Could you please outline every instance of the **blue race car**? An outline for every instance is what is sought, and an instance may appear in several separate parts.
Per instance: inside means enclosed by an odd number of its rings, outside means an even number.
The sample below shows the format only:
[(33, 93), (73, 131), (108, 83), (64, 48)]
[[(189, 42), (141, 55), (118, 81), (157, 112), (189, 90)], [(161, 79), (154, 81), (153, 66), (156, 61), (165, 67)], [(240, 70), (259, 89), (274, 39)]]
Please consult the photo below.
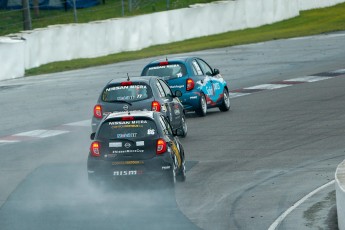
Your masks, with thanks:
[(173, 92), (179, 91), (183, 92), (180, 98), (185, 110), (194, 111), (200, 116), (205, 116), (208, 108), (218, 107), (222, 111), (228, 111), (230, 108), (229, 90), (226, 82), (222, 77), (218, 69), (212, 69), (203, 59), (196, 57), (182, 57), (177, 58), (158, 60), (154, 61), (145, 66), (141, 74), (143, 76), (157, 76), (163, 78), (169, 85)]

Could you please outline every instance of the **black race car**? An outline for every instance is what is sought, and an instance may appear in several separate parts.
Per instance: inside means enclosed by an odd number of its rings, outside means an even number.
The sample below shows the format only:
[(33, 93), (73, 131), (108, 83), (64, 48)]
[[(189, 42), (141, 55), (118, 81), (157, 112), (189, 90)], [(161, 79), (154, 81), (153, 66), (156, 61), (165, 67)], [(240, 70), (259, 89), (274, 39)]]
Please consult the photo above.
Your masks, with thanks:
[(130, 180), (129, 178), (152, 178), (161, 179), (171, 185), (175, 184), (175, 181), (184, 181), (186, 177), (185, 166), (185, 154), (181, 144), (176, 136), (181, 136), (183, 131), (179, 129), (173, 130), (165, 116), (161, 113), (150, 111), (133, 111), (129, 112), (112, 113), (106, 116), (100, 124), (96, 132), (91, 134), (92, 141), (87, 163), (88, 177), (91, 184), (101, 183), (109, 179)]
[(138, 110), (155, 111), (163, 113), (169, 121), (173, 128), (182, 130), (182, 137), (187, 136), (187, 127), (183, 105), (181, 103), (178, 97), (182, 95), (180, 91), (173, 92), (165, 81), (156, 77), (128, 77), (124, 78), (114, 79), (107, 83), (103, 89), (98, 99), (97, 103), (94, 107), (92, 121), (92, 132), (95, 132), (103, 117), (113, 112), (131, 111)]

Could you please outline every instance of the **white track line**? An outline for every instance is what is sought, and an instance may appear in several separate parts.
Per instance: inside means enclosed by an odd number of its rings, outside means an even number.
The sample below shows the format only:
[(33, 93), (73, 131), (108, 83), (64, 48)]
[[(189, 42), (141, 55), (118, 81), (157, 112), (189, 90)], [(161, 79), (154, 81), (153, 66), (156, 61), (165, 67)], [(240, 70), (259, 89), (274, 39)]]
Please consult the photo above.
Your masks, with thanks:
[(335, 180), (333, 180), (329, 182), (311, 192), (294, 204), (277, 218), (271, 225), (268, 229), (269, 230), (275, 230), (282, 222), (286, 217), (288, 215), (295, 209), (304, 202), (312, 196), (321, 190), (333, 184), (334, 184)]
[(283, 81), (286, 82), (291, 82), (289, 81), (296, 82), (315, 82), (325, 80), (332, 78), (334, 77), (328, 77), (312, 76), (304, 76), (306, 77), (301, 77), (285, 80)]
[(32, 131), (31, 131), (15, 134), (13, 136), (33, 137), (40, 138), (44, 138), (48, 137), (55, 136), (66, 133), (70, 132), (69, 131), (61, 130), (34, 130)]
[(247, 89), (251, 90), (249, 89), (256, 89), (269, 90), (282, 88), (287, 87), (292, 85), (286, 84), (263, 84), (261, 85), (254, 86), (252, 87), (248, 87), (244, 88), (245, 90)]
[(232, 98), (234, 98), (248, 95), (251, 93), (229, 93), (229, 97)]
[(71, 123), (65, 124), (63, 125), (70, 126), (78, 126), (87, 127), (91, 126), (91, 120), (89, 119), (87, 120), (85, 120)]

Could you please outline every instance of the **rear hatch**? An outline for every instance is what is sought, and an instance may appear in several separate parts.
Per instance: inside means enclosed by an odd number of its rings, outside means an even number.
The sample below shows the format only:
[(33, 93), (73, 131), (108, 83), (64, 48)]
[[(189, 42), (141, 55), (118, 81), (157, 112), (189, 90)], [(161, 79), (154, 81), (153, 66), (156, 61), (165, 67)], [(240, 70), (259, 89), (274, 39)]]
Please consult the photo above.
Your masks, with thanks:
[(108, 85), (103, 91), (100, 99), (102, 104), (103, 115), (113, 112), (129, 111), (140, 110), (151, 110), (151, 104), (153, 100), (153, 96), (151, 87), (147, 84), (143, 82), (122, 82)]
[(157, 76), (167, 81), (170, 87), (173, 91), (180, 90), (183, 94), (186, 90), (186, 85), (185, 87), (187, 73), (185, 65), (183, 63), (175, 62), (161, 62), (157, 63), (151, 64), (149, 66), (145, 67), (145, 68), (142, 73), (143, 76)]
[(110, 120), (102, 124), (99, 130), (98, 139), (101, 140), (101, 153), (104, 160), (115, 161), (136, 161), (150, 159), (156, 156), (156, 143), (158, 139), (156, 123), (148, 117), (135, 117), (127, 116), (129, 117), (119, 118), (114, 120)]

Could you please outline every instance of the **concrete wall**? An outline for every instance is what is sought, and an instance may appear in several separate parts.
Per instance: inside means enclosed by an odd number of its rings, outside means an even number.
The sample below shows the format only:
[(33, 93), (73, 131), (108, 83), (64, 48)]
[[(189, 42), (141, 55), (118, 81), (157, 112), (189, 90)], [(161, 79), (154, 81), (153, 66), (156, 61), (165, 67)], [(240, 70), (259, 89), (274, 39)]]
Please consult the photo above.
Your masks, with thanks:
[(137, 50), (154, 45), (168, 43), (193, 38), (264, 25), (294, 17), (299, 15), (300, 7), (309, 8), (319, 7), (321, 2), (327, 6), (339, 2), (345, 2), (345, 0), (246, 0), (237, 0), (235, 1), (225, 1), (201, 5), (195, 5), (189, 8), (156, 13), (128, 18), (114, 19), (84, 24), (77, 24), (57, 25), (20, 33), (14, 35), (23, 39), (15, 42), (8, 40), (0, 41), (0, 62), (2, 66), (0, 73), (0, 80), (23, 77), (25, 69), (33, 68), (48, 63), (79, 58), (89, 58), (127, 51)]
[(335, 175), (335, 179), (336, 199), (337, 211), (338, 219), (338, 224), (339, 230), (345, 230), (345, 159), (337, 168)]

